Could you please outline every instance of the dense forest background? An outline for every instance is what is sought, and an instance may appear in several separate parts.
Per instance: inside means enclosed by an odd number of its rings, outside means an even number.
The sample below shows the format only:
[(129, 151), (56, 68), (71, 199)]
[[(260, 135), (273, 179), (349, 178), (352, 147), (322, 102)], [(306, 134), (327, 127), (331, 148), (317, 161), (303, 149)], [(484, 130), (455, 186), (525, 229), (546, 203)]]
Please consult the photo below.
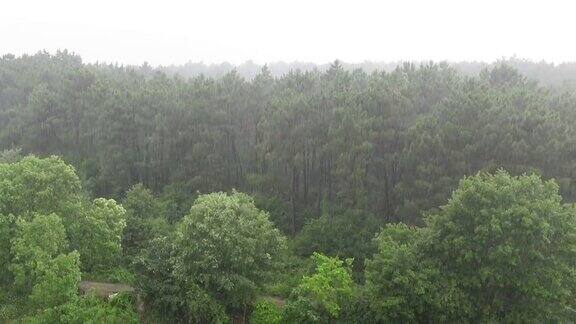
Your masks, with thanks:
[[(351, 212), (369, 214), (383, 221), (402, 221), (418, 225), (422, 215), (444, 203), (461, 177), (482, 170), (506, 169), (515, 174), (534, 172), (557, 180), (566, 199), (576, 199), (574, 176), (576, 100), (572, 85), (573, 65), (551, 65), (514, 60), (496, 63), (473, 75), (457, 72), (462, 69), (477, 70), (482, 64), (460, 64), (455, 67), (445, 63), (400, 64), (389, 72), (346, 68), (340, 62), (307, 71), (294, 70), (275, 78), (266, 65), (249, 82), (233, 69), (217, 78), (169, 76), (158, 69), (83, 64), (79, 56), (61, 52), (54, 55), (44, 53), (16, 58), (6, 54), (0, 61), (0, 149), (19, 149), (24, 153), (62, 156), (75, 167), (92, 195), (121, 198), (132, 185), (140, 183), (177, 203), (170, 215), (172, 222), (181, 217), (195, 195), (233, 188), (256, 195), (258, 203), (270, 209), (277, 224), (285, 233), (296, 234), (308, 220), (324, 215), (332, 217)], [(528, 79), (513, 65), (533, 77)], [(187, 75), (185, 65), (177, 74)]]
[[(494, 63), (380, 63), (314, 65), (281, 63), (262, 66), (249, 63), (240, 66), (191, 64), (177, 67), (125, 66), (83, 63), (80, 57), (65, 51), (22, 56), (4, 55), (0, 60), (0, 188), (0, 214), (6, 234), (5, 272), (0, 280), (43, 301), (34, 281), (26, 282), (27, 265), (29, 247), (36, 244), (34, 232), (48, 226), (68, 243), (40, 255), (64, 274), (64, 263), (76, 265), (70, 295), (80, 277), (135, 283), (165, 321), (214, 322), (229, 315), (246, 317), (254, 309), (255, 288), (263, 269), (273, 268), (271, 259), (280, 258), (282, 270), (273, 272), (273, 284), (264, 289), (265, 293), (290, 299), (283, 318), (293, 324), (312, 317), (312, 322), (333, 322), (347, 303), (357, 308), (345, 310), (349, 322), (440, 322), (448, 320), (517, 320), (538, 315), (547, 320), (574, 318), (565, 302), (573, 291), (572, 231), (574, 210), (560, 203), (576, 201), (576, 64), (535, 63), (514, 58)], [(496, 256), (485, 256), (484, 247), (511, 243), (516, 250), (533, 238), (535, 255), (520, 254), (518, 264), (527, 265), (539, 257), (558, 256), (558, 260), (541, 261), (559, 268), (535, 276), (530, 288), (509, 288), (509, 278), (483, 290), (464, 278), (485, 262), (491, 265)], [(487, 221), (473, 212), (478, 209), (495, 219), (479, 248), (471, 237), (482, 234), (470, 224)], [(538, 297), (537, 282), (548, 274), (559, 296)], [(502, 262), (489, 269), (500, 277), (510, 275), (508, 247), (499, 252)], [(519, 216), (530, 218), (509, 239), (497, 236)], [(521, 298), (524, 289), (536, 291), (533, 300), (545, 300), (540, 310)], [(457, 262), (470, 262), (466, 247), (483, 256), (463, 266)], [(359, 294), (354, 286), (366, 282), (366, 290)], [(215, 271), (214, 260), (224, 267), (224, 274)], [(312, 269), (316, 265), (315, 275), (302, 277)], [(188, 287), (189, 278), (202, 278)], [(397, 291), (400, 297), (381, 296)], [(461, 255), (454, 246), (465, 247)]]

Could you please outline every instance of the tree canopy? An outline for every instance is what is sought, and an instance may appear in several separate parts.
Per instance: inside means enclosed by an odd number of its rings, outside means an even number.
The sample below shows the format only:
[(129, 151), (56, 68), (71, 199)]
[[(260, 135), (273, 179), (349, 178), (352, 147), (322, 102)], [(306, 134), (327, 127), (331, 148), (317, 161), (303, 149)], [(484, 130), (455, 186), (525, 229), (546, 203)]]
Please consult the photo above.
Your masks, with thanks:
[(176, 253), (175, 275), (184, 283), (193, 283), (205, 291), (213, 298), (223, 303), (229, 313), (243, 312), (256, 298), (256, 292), (265, 278), (269, 277), (285, 247), (284, 238), (268, 219), (267, 213), (256, 208), (251, 198), (244, 194), (235, 192), (230, 195), (223, 193), (216, 193), (200, 196), (178, 226), (175, 239)]
[[(188, 68), (157, 68), (83, 63), (79, 56), (66, 52), (0, 57), (0, 322), (63, 323), (98, 322), (225, 323), (242, 321), (288, 323), (574, 322), (576, 199), (576, 99), (574, 84), (560, 81), (574, 78), (570, 65), (550, 66), (511, 59), (490, 64), (398, 63), (379, 71), (374, 64), (351, 65), (338, 61), (314, 69), (307, 66), (278, 75), (277, 67), (266, 66), (246, 79), (246, 67), (215, 73), (216, 77), (185, 72)], [(129, 293), (99, 297), (79, 294), (78, 282), (125, 287)]]
[(572, 294), (575, 282), (574, 267), (576, 240), (576, 211), (573, 206), (563, 204), (554, 181), (544, 181), (536, 175), (514, 177), (503, 171), (493, 174), (482, 173), (463, 179), (447, 204), (436, 214), (430, 216), (424, 228), (416, 229), (401, 225), (388, 226), (378, 237), (379, 251), (367, 265), (366, 275), (368, 288), (375, 311), (385, 314), (384, 319), (416, 321), (525, 322), (572, 321), (574, 305)]
[[(320, 70), (294, 70), (276, 78), (267, 67), (252, 79), (244, 79), (239, 72), (232, 71), (216, 78), (198, 76), (188, 79), (145, 68), (84, 64), (79, 57), (66, 52), (53, 55), (42, 53), (20, 57), (6, 56), (0, 59), (0, 149), (7, 149), (6, 159), (13, 159), (20, 154), (59, 155), (74, 166), (88, 191), (95, 197), (113, 198), (120, 201), (131, 187), (140, 183), (153, 192), (170, 215), (169, 222), (174, 223), (186, 213), (197, 194), (236, 189), (270, 201), (281, 200), (283, 209), (273, 221), (287, 234), (294, 235), (311, 219), (325, 213), (331, 215), (348, 208), (372, 214), (382, 222), (398, 221), (423, 225), (423, 216), (444, 203), (463, 176), (503, 168), (514, 174), (534, 172), (557, 180), (562, 194), (571, 201), (576, 197), (576, 186), (571, 177), (575, 170), (573, 146), (576, 97), (571, 86), (555, 82), (539, 84), (535, 81), (549, 75), (525, 77), (512, 67), (520, 67), (532, 73), (549, 69), (527, 69), (528, 61), (498, 62), (470, 75), (447, 63), (399, 64), (387, 71), (351, 70), (338, 61)], [(54, 186), (60, 186), (76, 180), (64, 177), (55, 179)], [(79, 184), (70, 183), (69, 190), (76, 190)], [(15, 200), (13, 208), (21, 208)]]
[[(48, 315), (84, 302), (78, 297), (78, 285), (83, 275), (88, 275), (97, 270), (108, 271), (118, 265), (121, 254), (120, 242), (124, 225), (123, 215), (125, 210), (113, 200), (99, 199), (89, 202), (82, 191), (80, 180), (72, 167), (56, 157), (42, 158), (30, 156), (20, 159), (12, 159), (0, 164), (0, 189), (1, 193), (0, 235), (0, 283), (5, 294), (0, 295), (0, 321), (11, 320), (8, 306), (16, 307), (18, 319), (28, 316), (24, 322), (52, 322), (57, 321)], [(102, 316), (116, 310), (104, 308)], [(73, 322), (62, 318), (61, 322)]]

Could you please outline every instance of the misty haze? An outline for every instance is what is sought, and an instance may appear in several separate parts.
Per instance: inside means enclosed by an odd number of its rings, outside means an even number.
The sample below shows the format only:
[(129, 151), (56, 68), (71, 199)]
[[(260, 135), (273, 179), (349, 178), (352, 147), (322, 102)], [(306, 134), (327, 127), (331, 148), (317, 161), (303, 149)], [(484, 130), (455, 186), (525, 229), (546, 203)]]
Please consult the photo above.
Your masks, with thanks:
[(337, 323), (572, 323), (576, 321), (576, 50), (573, 40), (573, 4), (553, 1), (387, 1), (327, 1), (276, 3), (262, 1), (101, 1), (90, 6), (69, 0), (51, 2), (27, 0), (3, 4), (0, 20), (0, 323), (245, 323), (256, 324)]

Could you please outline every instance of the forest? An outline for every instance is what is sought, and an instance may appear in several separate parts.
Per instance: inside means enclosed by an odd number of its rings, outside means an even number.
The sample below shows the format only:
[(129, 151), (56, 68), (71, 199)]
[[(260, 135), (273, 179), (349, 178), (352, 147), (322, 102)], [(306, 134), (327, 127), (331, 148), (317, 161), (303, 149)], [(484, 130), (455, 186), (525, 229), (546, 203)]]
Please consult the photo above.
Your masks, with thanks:
[[(281, 75), (265, 64), (250, 77), (234, 69), (211, 76), (206, 67), (190, 73), (190, 66), (157, 68), (84, 63), (78, 55), (62, 51), (0, 58), (0, 323), (570, 323), (576, 320), (576, 72), (572, 64), (554, 66), (515, 59), (492, 64), (436, 62), (357, 66), (335, 61), (330, 66), (287, 69)], [(78, 289), (81, 282), (128, 284), (134, 290), (102, 297)]]

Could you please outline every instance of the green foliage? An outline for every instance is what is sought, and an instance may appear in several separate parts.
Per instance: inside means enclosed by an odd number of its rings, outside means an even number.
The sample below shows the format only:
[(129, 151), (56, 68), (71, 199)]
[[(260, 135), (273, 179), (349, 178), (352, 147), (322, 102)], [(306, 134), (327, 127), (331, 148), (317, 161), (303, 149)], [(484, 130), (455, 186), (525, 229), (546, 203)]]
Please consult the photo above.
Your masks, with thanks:
[(123, 292), (125, 293), (117, 293), (112, 297), (109, 298), (109, 304), (112, 306), (116, 308), (129, 310), (130, 309), (134, 309), (136, 299), (133, 293), (127, 293)]
[(289, 208), (286, 203), (280, 199), (276, 197), (267, 197), (260, 195), (254, 196), (256, 207), (269, 213), (269, 218), (279, 230), (283, 233), (287, 235), (292, 232), (292, 227), (290, 218), (289, 213)]
[(136, 275), (132, 270), (122, 266), (100, 270), (96, 272), (87, 273), (83, 276), (85, 280), (101, 282), (116, 283), (120, 283), (132, 285), (136, 282)]
[(23, 158), (22, 154), (21, 149), (10, 149), (0, 152), (0, 163), (14, 163), (19, 162)]
[(158, 318), (158, 321), (168, 323), (181, 321), (195, 323), (227, 323), (229, 318), (223, 305), (206, 291), (193, 281), (184, 282), (174, 275), (175, 249), (171, 240), (166, 237), (160, 237), (151, 241), (149, 245), (136, 257), (134, 263), (139, 276), (136, 283), (143, 298), (150, 309), (149, 314), (153, 317)]
[(364, 260), (374, 253), (374, 249), (371, 240), (379, 229), (379, 225), (376, 219), (370, 215), (366, 215), (358, 211), (350, 210), (331, 217), (325, 215), (310, 221), (305, 225), (294, 241), (294, 248), (297, 254), (303, 256), (309, 256), (316, 252), (322, 253), (331, 256), (336, 256), (342, 258), (354, 258), (354, 269), (356, 273), (360, 273), (363, 269), (364, 265)]
[(149, 314), (156, 314), (158, 318), (162, 318), (166, 323), (175, 322), (188, 317), (188, 311), (186, 293), (186, 287), (179, 282), (173, 275), (175, 249), (172, 240), (167, 237), (160, 237), (150, 241), (146, 248), (141, 251), (134, 260), (134, 268), (137, 272), (138, 277), (135, 283), (143, 299), (149, 308)]
[(76, 175), (74, 168), (64, 163), (61, 158), (53, 157), (42, 159), (33, 156), (29, 156), (16, 163), (8, 164), (0, 164), (0, 201), (0, 214), (7, 215), (11, 214), (25, 217), (31, 213), (49, 214), (54, 213), (67, 220), (72, 220), (78, 210), (80, 182)]
[(280, 296), (285, 298), (289, 297), (293, 290), (300, 282), (303, 276), (310, 272), (314, 266), (312, 258), (302, 258), (290, 253), (286, 253), (282, 258), (279, 269), (275, 273), (270, 283), (266, 288), (266, 293), (276, 296)]
[(429, 217), (426, 228), (417, 230), (401, 225), (389, 226), (378, 237), (379, 251), (367, 265), (366, 286), (371, 299), (371, 307), (381, 321), (438, 322), (448, 321), (469, 322), (527, 322), (572, 321), (574, 305), (572, 294), (575, 288), (574, 262), (576, 242), (576, 211), (573, 206), (562, 204), (557, 185), (552, 181), (542, 181), (537, 175), (514, 177), (503, 171), (492, 174), (482, 173), (462, 180), (449, 202), (439, 213)]
[(235, 192), (230, 195), (223, 193), (216, 193), (200, 196), (179, 225), (176, 234), (176, 261), (174, 271), (178, 279), (183, 282), (196, 285), (225, 306), (229, 314), (242, 313), (255, 298), (257, 290), (275, 267), (285, 246), (284, 239), (268, 219), (267, 213), (256, 208), (251, 198), (244, 194)]
[[(95, 258), (102, 263), (110, 257), (119, 257), (120, 237), (123, 226), (123, 209), (112, 201), (97, 198), (92, 205), (84, 200), (79, 181), (73, 168), (66, 164), (59, 158), (53, 157), (41, 159), (31, 156), (16, 160), (0, 164), (0, 209), (9, 216), (0, 216), (0, 244), (2, 248), (0, 255), (0, 281), (8, 297), (2, 297), (6, 305), (2, 307), (2, 319), (11, 320), (19, 318), (26, 314), (41, 313), (76, 302), (79, 282), (81, 277), (80, 259), (91, 260)], [(90, 238), (99, 237), (99, 244), (95, 244)], [(99, 257), (98, 253), (108, 254), (105, 258)], [(95, 220), (87, 225), (86, 218)], [(108, 253), (112, 251), (116, 252), (117, 256)]]
[(96, 272), (117, 267), (119, 264), (122, 251), (121, 241), (122, 237), (122, 232), (126, 224), (124, 208), (112, 199), (97, 198), (93, 203), (87, 206), (85, 211), (74, 224), (70, 231), (72, 239), (73, 246), (80, 252), (83, 270), (87, 272)]
[(139, 323), (138, 318), (133, 305), (127, 305), (124, 303), (117, 303), (113, 302), (107, 303), (101, 301), (95, 297), (83, 297), (57, 307), (51, 308), (44, 311), (37, 315), (25, 318), (23, 322), (38, 324), (64, 323), (68, 324), (101, 323)]
[(127, 269), (122, 267), (117, 267), (119, 268), (114, 268), (109, 271), (108, 272), (105, 281), (110, 282), (117, 283), (134, 284), (136, 280), (134, 273)]
[[(24, 152), (42, 155), (57, 154), (74, 164), (94, 195), (118, 198), (138, 182), (158, 194), (168, 222), (173, 224), (186, 214), (196, 193), (237, 189), (270, 199), (261, 208), (270, 208), (272, 221), (285, 233), (296, 234), (306, 222), (308, 215), (334, 215), (339, 209), (353, 209), (372, 214), (384, 221), (423, 225), (422, 216), (444, 203), (463, 176), (502, 167), (515, 174), (536, 171), (546, 177), (558, 179), (563, 195), (570, 200), (576, 199), (576, 183), (569, 175), (574, 174), (576, 103), (573, 88), (561, 86), (560, 80), (568, 74), (574, 75), (567, 66), (557, 67), (514, 59), (489, 65), (473, 64), (457, 67), (444, 63), (392, 64), (386, 73), (366, 73), (339, 62), (318, 70), (294, 71), (276, 79), (267, 67), (248, 81), (239, 72), (219, 73), (216, 79), (198, 76), (188, 80), (150, 70), (149, 66), (138, 68), (83, 64), (79, 57), (66, 52), (44, 53), (16, 58), (0, 57), (0, 150), (19, 148)], [(516, 68), (553, 86), (549, 91), (519, 73)], [(54, 212), (64, 218), (76, 214), (44, 209), (34, 211), (46, 214)], [(3, 209), (0, 197), (0, 214), (20, 215), (20, 211)]]
[(8, 323), (13, 320), (22, 317), (22, 314), (25, 314), (28, 308), (26, 304), (28, 302), (26, 299), (16, 295), (7, 290), (2, 290), (0, 298), (0, 322), (4, 323)]
[(12, 242), (12, 250), (13, 258), (10, 268), (14, 275), (14, 282), (17, 288), (25, 295), (29, 293), (29, 297), (35, 308), (42, 309), (60, 305), (74, 299), (77, 293), (77, 285), (80, 280), (79, 255), (76, 251), (67, 254), (63, 254), (68, 247), (65, 230), (60, 218), (54, 214), (45, 216), (37, 214), (30, 223), (20, 217), (16, 222), (16, 233)]
[(575, 289), (576, 211), (573, 206), (562, 204), (557, 185), (554, 181), (542, 181), (537, 175), (513, 177), (502, 170), (494, 174), (482, 174), (462, 180), (446, 207), (437, 215), (429, 219), (428, 225), (431, 235), (427, 253), (439, 261), (443, 272), (458, 279), (458, 287), (467, 293), (468, 301), (475, 307), (471, 318), (489, 321), (569, 321), (575, 319), (569, 309), (575, 308), (572, 293)]
[(31, 221), (27, 221), (22, 218), (18, 218), (16, 222), (16, 232), (14, 237), (11, 242), (11, 252), (13, 256), (12, 263), (10, 268), (14, 275), (15, 285), (25, 291), (30, 290), (43, 274), (44, 269), (52, 259), (65, 252), (68, 246), (65, 230), (60, 217), (54, 214), (46, 215), (42, 215), (36, 214)]
[(162, 211), (161, 210), (151, 191), (145, 187), (141, 184), (136, 184), (130, 188), (130, 190), (126, 193), (126, 197), (122, 202), (123, 207), (133, 216), (141, 219), (148, 218), (152, 218), (159, 217)]
[[(286, 313), (301, 321), (392, 322), (573, 322), (574, 268), (573, 207), (561, 204), (559, 192), (569, 201), (576, 200), (576, 127), (576, 97), (573, 87), (559, 86), (570, 65), (553, 67), (516, 60), (494, 63), (479, 73), (483, 65), (399, 64), (385, 72), (366, 73), (339, 62), (318, 70), (294, 71), (277, 78), (266, 67), (251, 80), (242, 79), (242, 72), (219, 73), (219, 78), (195, 77), (188, 80), (145, 68), (83, 64), (79, 56), (61, 53), (0, 57), (0, 286), (0, 321), (9, 321), (35, 311), (46, 322), (129, 322), (135, 317), (112, 306), (74, 297), (73, 284), (78, 277), (78, 251), (85, 277), (136, 283), (151, 309), (167, 322), (228, 321), (230, 315), (246, 314), (261, 289), (283, 296), (297, 286)], [(334, 301), (337, 289), (319, 279), (299, 282), (309, 265), (298, 257), (320, 252), (330, 256), (355, 259), (353, 277), (362, 282), (363, 259), (378, 249), (366, 268), (366, 286), (349, 302)], [(440, 208), (466, 175), (506, 168), (512, 176), (532, 172), (557, 181), (558, 186), (531, 176), (515, 177), (501, 173), (465, 178), (446, 207)], [(255, 204), (243, 194), (198, 196), (200, 192), (228, 191), (236, 188), (257, 196)], [(293, 237), (294, 255), (282, 252), (283, 240), (271, 224)], [(374, 242), (370, 241), (380, 224), (405, 223), (387, 226)], [(102, 196), (123, 200), (124, 209), (112, 200), (86, 198)], [(526, 77), (537, 77), (551, 87), (543, 88)], [(74, 168), (64, 160), (77, 167), (84, 184), (84, 192)], [(22, 152), (45, 157), (22, 157)]]
[[(27, 251), (26, 244), (30, 243), (40, 249), (46, 247), (50, 256), (54, 249), (58, 249), (57, 245), (66, 244), (67, 232), (62, 231), (61, 224), (66, 229), (72, 225), (81, 210), (79, 190), (80, 186), (79, 180), (72, 167), (64, 163), (61, 158), (51, 157), (42, 159), (33, 156), (29, 156), (22, 159), (16, 159), (0, 164), (0, 283), (8, 284), (11, 279), (11, 274), (8, 270), (12, 257), (10, 253), (13, 238), (16, 234), (16, 219), (20, 218), (19, 222), (30, 222), (36, 217), (40, 218), (27, 225), (21, 226), (36, 226), (26, 231), (34, 232), (26, 238), (20, 238), (27, 242), (17, 248), (20, 258), (32, 258), (37, 251)], [(56, 226), (58, 230), (52, 240), (47, 237), (53, 234), (42, 229), (45, 226)], [(42, 220), (43, 215), (48, 215), (46, 219)], [(55, 222), (54, 217), (62, 218)], [(19, 277), (19, 281), (27, 281)]]
[(253, 310), (250, 317), (249, 324), (277, 324), (281, 323), (282, 317), (282, 313), (278, 306), (273, 302), (269, 300), (262, 299), (258, 301), (254, 304)]
[(30, 299), (37, 308), (42, 309), (60, 305), (77, 298), (78, 284), (81, 278), (80, 265), (80, 255), (75, 251), (66, 255), (62, 254), (49, 261), (49, 264), (43, 265), (40, 270), (42, 274), (32, 289)]
[(156, 237), (167, 234), (169, 228), (164, 218), (161, 216), (162, 212), (160, 205), (151, 192), (142, 185), (139, 184), (132, 187), (127, 193), (125, 199), (121, 202), (126, 211), (126, 227), (123, 232), (122, 241), (122, 247), (126, 255), (131, 257), (144, 247), (149, 240)]
[(8, 322), (8, 321), (13, 319), (19, 317), (20, 313), (18, 308), (13, 304), (8, 303), (6, 304), (0, 304), (0, 321), (4, 322)]
[(16, 218), (12, 215), (6, 216), (0, 215), (0, 286), (4, 285), (11, 281), (12, 277), (9, 268), (11, 262), (12, 256), (10, 251), (11, 249), (11, 240), (14, 234), (13, 234), (15, 226), (14, 223)]
[(427, 238), (423, 229), (411, 227), (404, 224), (392, 224), (385, 227), (377, 237), (378, 251), (371, 260), (367, 261), (365, 293), (370, 306), (368, 310), (371, 320), (381, 323), (398, 322), (408, 323), (457, 321), (459, 319), (451, 317), (453, 312), (466, 310), (467, 305), (460, 299), (465, 296), (452, 286), (451, 278), (443, 276), (436, 261), (430, 258), (421, 251), (422, 246)]
[(225, 306), (217, 300), (217, 299), (204, 289), (192, 282), (188, 282), (185, 288), (185, 301), (187, 318), (189, 323), (216, 323), (221, 324), (230, 322), (229, 317), (226, 312)]
[(165, 220), (172, 224), (176, 223), (180, 220), (187, 214), (194, 201), (195, 194), (189, 187), (179, 182), (174, 182), (164, 187), (158, 199), (158, 203), (161, 209), (164, 213)]
[(331, 258), (315, 252), (312, 257), (316, 265), (315, 273), (310, 276), (304, 276), (299, 284), (294, 290), (284, 312), (284, 320), (290, 323), (328, 323), (339, 318), (342, 308), (353, 301), (354, 297), (354, 285), (351, 275), (351, 271), (352, 259), (347, 259), (345, 262), (336, 258)]

